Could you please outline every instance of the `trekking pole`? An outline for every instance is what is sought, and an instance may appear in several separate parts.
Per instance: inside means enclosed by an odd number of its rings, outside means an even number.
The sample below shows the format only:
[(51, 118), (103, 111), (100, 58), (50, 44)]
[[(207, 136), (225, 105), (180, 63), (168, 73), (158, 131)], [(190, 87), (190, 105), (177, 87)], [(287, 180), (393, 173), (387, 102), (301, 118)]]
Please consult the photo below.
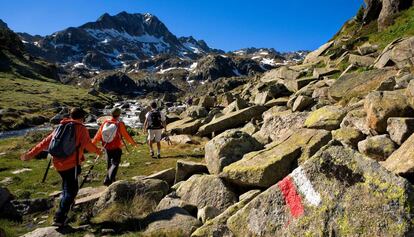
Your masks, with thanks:
[(79, 188), (80, 189), (82, 188), (91, 172), (98, 161), (98, 160), (100, 157), (100, 155), (97, 155), (92, 165), (85, 176), (84, 177)]
[(127, 145), (123, 137), (121, 136), (123, 135), (120, 136), (123, 143), (125, 147), (127, 152), (129, 153), (129, 150)]
[(41, 183), (44, 183), (48, 174), (48, 170), (49, 171), (52, 160), (52, 158), (50, 158), (45, 172)]

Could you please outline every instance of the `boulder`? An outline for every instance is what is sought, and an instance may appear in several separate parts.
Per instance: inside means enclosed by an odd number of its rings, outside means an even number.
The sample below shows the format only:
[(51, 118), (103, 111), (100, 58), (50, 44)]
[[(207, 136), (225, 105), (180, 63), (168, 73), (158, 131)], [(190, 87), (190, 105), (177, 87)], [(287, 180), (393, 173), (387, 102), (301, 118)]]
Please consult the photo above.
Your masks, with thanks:
[(208, 113), (206, 109), (206, 108), (199, 106), (189, 106), (185, 112), (184, 111), (184, 116), (181, 117), (190, 117), (196, 119), (205, 117), (209, 114)]
[(220, 105), (225, 107), (229, 105), (236, 99), (234, 95), (228, 92), (225, 93), (220, 96), (219, 96), (218, 100)]
[(192, 144), (194, 143), (192, 137), (189, 135), (172, 135), (174, 136), (169, 136), (170, 141), (174, 144)]
[(412, 106), (410, 107), (414, 109), (414, 80), (413, 80), (409, 82), (406, 90), (406, 94), (405, 92), (409, 105)]
[(357, 46), (358, 53), (362, 56), (369, 55), (367, 54), (375, 53), (378, 49), (378, 45), (372, 45), (368, 42), (362, 45), (358, 47)]
[(244, 132), (252, 136), (252, 135), (260, 130), (260, 127), (251, 122), (250, 122), (248, 123), (244, 126), (244, 127), (239, 130), (243, 132)]
[(387, 120), (387, 132), (389, 133), (391, 140), (393, 140), (396, 144), (401, 145), (410, 136), (414, 133), (414, 118), (404, 118), (392, 117)]
[(147, 180), (129, 181), (123, 181), (125, 180), (118, 181), (110, 185), (101, 196), (94, 206), (93, 209), (94, 216), (97, 216), (99, 213), (113, 205), (118, 203), (122, 203), (133, 200), (134, 196), (141, 196), (149, 199), (158, 202), (168, 193), (169, 187), (165, 181), (152, 179), (145, 179)]
[(175, 183), (186, 180), (195, 174), (199, 174), (208, 173), (208, 169), (206, 165), (201, 163), (194, 162), (181, 160), (178, 160), (176, 164)]
[(53, 200), (49, 198), (37, 198), (33, 199), (19, 199), (11, 201), (12, 205), (17, 209), (17, 211), (23, 215), (31, 214), (35, 213), (44, 212), (52, 208), (53, 206)]
[(164, 197), (158, 204), (155, 210), (158, 211), (164, 210), (176, 207), (182, 208), (189, 212), (191, 215), (195, 216), (197, 213), (197, 207), (187, 202), (182, 200), (177, 196), (175, 192), (173, 192)]
[(273, 99), (269, 101), (265, 104), (266, 107), (271, 108), (275, 106), (286, 106), (289, 99), (288, 97), (279, 97), (281, 98)]
[(208, 142), (205, 147), (205, 160), (210, 174), (218, 174), (222, 171), (224, 167), (232, 163), (241, 159), (244, 154), (254, 151), (262, 149), (263, 147), (257, 140), (253, 138), (248, 134), (241, 131), (235, 130), (228, 130), (217, 136)]
[(387, 122), (388, 118), (393, 117), (403, 117), (413, 115), (413, 111), (408, 105), (406, 96), (400, 91), (385, 91), (381, 92), (372, 92), (366, 97), (364, 105), (364, 109), (367, 114), (367, 124), (369, 128), (381, 134), (386, 132), (387, 126)]
[(223, 114), (227, 114), (232, 112), (244, 109), (248, 107), (249, 106), (247, 102), (245, 100), (241, 99), (238, 98), (229, 105), (223, 109)]
[(339, 141), (344, 146), (348, 146), (356, 150), (358, 146), (358, 142), (362, 141), (365, 137), (363, 133), (359, 130), (351, 127), (344, 127), (346, 128), (341, 128), (332, 132), (332, 135), (333, 139)]
[(167, 182), (169, 186), (172, 186), (174, 183), (175, 179), (175, 175), (176, 171), (175, 168), (170, 168), (168, 169), (167, 169), (157, 172), (146, 177), (145, 179), (152, 179), (161, 180)]
[(403, 39), (399, 38), (388, 45), (377, 59), (374, 66), (377, 68), (383, 68), (389, 66), (395, 66), (401, 69), (408, 67), (412, 67), (414, 63), (414, 37), (412, 37)]
[(376, 90), (379, 91), (393, 91), (395, 89), (396, 83), (395, 77), (391, 77), (387, 79), (380, 83), (380, 84)]
[(266, 144), (272, 141), (282, 141), (286, 139), (298, 130), (298, 129), (303, 128), (304, 121), (305, 121), (309, 114), (310, 113), (305, 112), (301, 112), (293, 113), (290, 111), (279, 111), (278, 107), (274, 107), (268, 111), (264, 115), (264, 122), (259, 132), (255, 133), (253, 137), (263, 144)]
[(271, 92), (267, 91), (263, 92), (261, 92), (257, 94), (256, 95), (254, 100), (254, 104), (260, 105), (264, 105), (265, 104), (272, 99), (271, 94)]
[(66, 234), (65, 233), (61, 231), (60, 232), (58, 227), (42, 227), (44, 228), (39, 228), (34, 230), (34, 231), (27, 233), (21, 236), (22, 237), (62, 237)]
[(254, 118), (260, 118), (261, 114), (266, 110), (266, 107), (257, 105), (243, 109), (238, 111), (232, 112), (216, 119), (207, 124), (200, 127), (197, 135), (202, 136), (208, 135), (212, 133), (219, 133), (232, 128), (236, 128), (245, 124)]
[(362, 56), (351, 54), (350, 53), (348, 62), (351, 64), (358, 66), (364, 67), (368, 67), (374, 64), (375, 60), (375, 58), (368, 56)]
[[(414, 81), (414, 75), (412, 74), (408, 74), (395, 78), (396, 84), (395, 89), (401, 89), (408, 88), (409, 84), (413, 79)], [(411, 91), (408, 90), (406, 91), (406, 95), (409, 99), (413, 97), (413, 89), (414, 84), (412, 84), (411, 87)], [(412, 101), (410, 101), (410, 104), (413, 105)]]
[(227, 220), (227, 225), (235, 236), (329, 236), (328, 232), (332, 236), (358, 236), (367, 234), (377, 236), (409, 236), (413, 227), (410, 216), (413, 211), (410, 207), (413, 196), (412, 186), (404, 179), (391, 174), (374, 161), (366, 158), (351, 149), (340, 146), (328, 146), (320, 151), (311, 159), (296, 169), (288, 176), (259, 195)]
[(292, 109), (293, 112), (302, 111), (303, 111), (307, 108), (311, 106), (314, 102), (314, 101), (311, 97), (305, 96), (299, 95), (301, 96), (298, 96), (293, 104)]
[(306, 78), (293, 79), (287, 80), (283, 80), (282, 84), (283, 83), (289, 91), (293, 92), (297, 92), (298, 91), (304, 87), (317, 80), (318, 80), (318, 78), (312, 77), (304, 77)]
[(196, 218), (192, 216), (185, 210), (181, 208), (177, 207), (173, 207), (173, 208), (161, 210), (157, 212), (152, 213), (147, 217), (145, 218), (144, 222), (149, 225), (143, 233), (143, 236), (175, 236), (190, 237), (192, 232), (200, 226), (201, 224)]
[(221, 213), (216, 207), (206, 206), (198, 210), (197, 215), (197, 219), (202, 223), (204, 223), (209, 220), (214, 218), (220, 214)]
[(180, 185), (180, 186), (176, 191), (177, 196), (182, 200), (188, 203), (196, 206), (200, 209), (209, 206), (217, 208), (221, 212), (222, 212), (237, 201), (237, 197), (235, 193), (228, 187), (224, 183), (221, 178), (213, 175), (193, 175), (192, 177)]
[(215, 106), (216, 100), (214, 97), (208, 96), (202, 96), (199, 101), (198, 105), (205, 108), (211, 108)]
[(414, 173), (414, 148), (413, 150), (414, 144), (414, 135), (411, 135), (392, 155), (388, 157), (387, 161), (382, 162), (382, 164), (385, 168), (394, 173), (408, 178), (412, 178)]
[(195, 120), (191, 118), (190, 119), (186, 119), (175, 122), (173, 124), (169, 125), (168, 124), (168, 128), (171, 132), (171, 134), (177, 134), (175, 135), (186, 134), (191, 135), (195, 134), (198, 130), (203, 124), (203, 120), (201, 119), (197, 119)]
[(275, 142), (271, 144), (264, 150), (248, 153), (240, 160), (224, 168), (221, 176), (227, 180), (237, 185), (245, 187), (255, 187), (266, 188), (271, 186), (287, 175), (300, 163), (304, 162), (314, 154), (323, 146), (331, 140), (331, 133), (324, 130), (300, 129), (283, 142)]
[(370, 135), (370, 130), (366, 122), (366, 112), (362, 109), (356, 109), (348, 112), (346, 116), (344, 118), (340, 126), (342, 128), (354, 128), (360, 131), (364, 134), (366, 135)]
[(283, 66), (276, 69), (271, 70), (265, 73), (264, 74), (260, 79), (263, 82), (270, 82), (277, 81), (281, 79), (289, 80), (293, 80), (298, 79), (301, 75), (301, 73), (299, 71), (290, 69), (290, 68), (286, 66)]
[(400, 12), (400, 11), (409, 7), (413, 4), (411, 0), (382, 0), (382, 8), (380, 14), (378, 18), (378, 27), (379, 31), (383, 31), (384, 30), (389, 26), (390, 26), (394, 23), (394, 19), (396, 16), (396, 14)]
[(334, 41), (331, 41), (323, 45), (316, 50), (312, 52), (307, 55), (304, 61), (305, 64), (317, 61), (319, 57), (329, 49), (334, 43)]
[(226, 225), (227, 220), (248, 203), (258, 195), (260, 194), (260, 190), (252, 190), (247, 193), (243, 198), (240, 198), (240, 201), (226, 209), (224, 212), (212, 219), (205, 222), (203, 226), (202, 226), (192, 233), (191, 237), (200, 237), (223, 236), (233, 236), (233, 235)]
[(341, 71), (335, 68), (314, 68), (313, 73), (313, 77), (316, 78), (323, 78), (321, 77), (332, 75)]
[(397, 74), (397, 70), (378, 69), (362, 72), (357, 72), (347, 73), (337, 79), (329, 89), (329, 97), (337, 101), (344, 99), (350, 99), (354, 97), (359, 97), (364, 96), (371, 92), (379, 87), (381, 83), (391, 77)]
[(346, 114), (346, 110), (340, 107), (336, 106), (325, 106), (315, 111), (311, 112), (309, 116), (306, 120), (304, 125), (308, 128), (321, 129), (330, 130), (334, 130), (339, 128), (342, 121)]
[(377, 136), (369, 137), (365, 140), (358, 143), (358, 148), (359, 152), (369, 157), (378, 161), (383, 161), (387, 159), (395, 150), (396, 149), (395, 144), (389, 137), (388, 135), (379, 135)]

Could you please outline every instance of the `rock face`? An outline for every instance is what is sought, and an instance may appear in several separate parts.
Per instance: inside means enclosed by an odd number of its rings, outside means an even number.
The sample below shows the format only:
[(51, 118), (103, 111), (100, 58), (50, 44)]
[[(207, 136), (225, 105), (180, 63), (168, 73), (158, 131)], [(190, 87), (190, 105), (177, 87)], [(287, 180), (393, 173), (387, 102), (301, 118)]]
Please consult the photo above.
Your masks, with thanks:
[(252, 106), (241, 110), (230, 113), (216, 119), (205, 125), (201, 126), (197, 134), (198, 135), (203, 136), (208, 135), (212, 133), (219, 133), (232, 128), (236, 128), (243, 125), (249, 121), (253, 118), (259, 118), (266, 109), (266, 107), (262, 106)]
[(412, 211), (408, 207), (413, 199), (413, 190), (406, 180), (389, 173), (376, 162), (366, 158), (354, 151), (340, 146), (330, 146), (320, 151), (310, 160), (296, 169), (288, 176), (262, 193), (234, 215), (228, 219), (227, 225), (235, 236), (305, 236), (310, 235), (323, 236), (327, 233), (337, 236), (354, 236), (367, 233), (377, 236), (406, 236), (412, 234), (412, 224), (409, 216)]
[(413, 150), (414, 142), (414, 135), (411, 135), (388, 159), (382, 163), (383, 166), (390, 171), (403, 176), (406, 177), (411, 177), (414, 173), (414, 148)]
[(389, 118), (387, 122), (387, 131), (390, 135), (390, 137), (396, 144), (401, 145), (410, 135), (414, 133), (414, 118), (397, 118), (393, 117), (395, 118)]
[(113, 92), (119, 94), (131, 94), (131, 95), (139, 93), (139, 89), (136, 84), (131, 78), (124, 74), (116, 73), (107, 76), (99, 80), (98, 85), (98, 90), (102, 92)]
[(142, 235), (146, 236), (176, 236), (189, 237), (194, 230), (201, 225), (201, 224), (196, 218), (192, 216), (184, 209), (177, 207), (173, 207), (173, 208), (161, 210), (157, 212), (150, 214), (144, 221), (150, 224), (149, 225)]
[(378, 27), (380, 31), (384, 30), (385, 29), (389, 26), (393, 24), (395, 15), (396, 14), (402, 10), (407, 8), (411, 6), (413, 4), (411, 0), (382, 0), (382, 7), (378, 20)]
[(367, 123), (368, 127), (372, 129), (381, 134), (386, 132), (387, 126), (387, 122), (388, 118), (393, 117), (403, 117), (413, 115), (413, 110), (408, 106), (407, 99), (401, 91), (385, 91), (383, 92), (373, 92), (368, 95), (365, 100), (364, 108), (367, 115)]
[(387, 159), (395, 150), (396, 148), (394, 142), (390, 139), (388, 135), (380, 135), (378, 136), (370, 137), (365, 140), (358, 143), (358, 150), (363, 154), (369, 157), (378, 161), (383, 161)]
[(207, 165), (210, 174), (219, 174), (224, 167), (232, 163), (241, 159), (244, 154), (254, 151), (262, 149), (262, 145), (253, 138), (248, 134), (240, 131), (234, 130), (229, 130), (224, 132), (207, 143), (205, 147), (205, 158)]
[(311, 113), (305, 122), (305, 126), (308, 128), (332, 130), (339, 128), (342, 121), (346, 114), (345, 110), (339, 107), (335, 106), (327, 106), (319, 109)]
[(126, 201), (132, 200), (134, 197), (139, 195), (148, 198), (157, 202), (163, 198), (168, 192), (169, 188), (168, 184), (164, 181), (152, 179), (145, 180), (140, 180), (135, 182), (125, 181), (118, 181), (109, 186), (96, 203), (93, 209), (95, 215), (99, 213), (115, 203), (122, 203)]
[(387, 66), (396, 66), (401, 69), (407, 67), (411, 67), (414, 63), (414, 37), (403, 39), (398, 39), (388, 45), (377, 59), (375, 63), (375, 68), (383, 68)]
[(248, 153), (240, 160), (224, 168), (224, 169), (221, 175), (227, 180), (240, 186), (255, 187), (259, 187), (266, 188), (271, 186), (276, 183), (296, 168), (298, 163), (304, 162), (312, 156), (319, 149), (331, 140), (331, 133), (324, 130), (300, 129), (283, 142), (275, 142), (270, 145), (264, 150)]
[(216, 208), (222, 212), (237, 201), (237, 197), (235, 193), (225, 185), (219, 177), (211, 175), (194, 175), (189, 179), (182, 183), (176, 192), (180, 199), (188, 203), (196, 206), (200, 209), (206, 206), (210, 206)]
[(298, 129), (303, 128), (304, 122), (309, 114), (305, 112), (293, 113), (290, 111), (280, 111), (271, 109), (264, 114), (264, 122), (259, 132), (253, 135), (260, 143), (266, 144), (272, 141), (283, 141), (297, 131)]

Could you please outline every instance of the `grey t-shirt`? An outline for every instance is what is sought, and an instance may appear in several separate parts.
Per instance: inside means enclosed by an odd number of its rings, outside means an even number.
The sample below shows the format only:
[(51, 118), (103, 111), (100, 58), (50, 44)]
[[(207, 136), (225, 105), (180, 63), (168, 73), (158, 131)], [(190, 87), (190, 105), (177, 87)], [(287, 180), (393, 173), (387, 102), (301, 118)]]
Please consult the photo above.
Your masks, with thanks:
[[(151, 111), (147, 113), (145, 117), (146, 117), (148, 125), (149, 124), (151, 124), (152, 123), (150, 113), (155, 111)], [(164, 122), (166, 121), (166, 117), (164, 113), (160, 111), (159, 112), (161, 117), (161, 121)]]

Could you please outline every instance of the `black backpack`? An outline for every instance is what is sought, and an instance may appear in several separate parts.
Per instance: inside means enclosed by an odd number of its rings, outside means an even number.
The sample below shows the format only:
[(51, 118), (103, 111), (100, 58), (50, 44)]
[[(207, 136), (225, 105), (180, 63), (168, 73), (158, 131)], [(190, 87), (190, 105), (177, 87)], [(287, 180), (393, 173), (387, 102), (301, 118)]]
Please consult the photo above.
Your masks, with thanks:
[(151, 111), (149, 115), (150, 118), (148, 128), (151, 129), (162, 129), (163, 127), (163, 125), (161, 119), (161, 113), (158, 111)]
[(75, 128), (75, 123), (67, 123), (65, 124), (61, 124), (57, 127), (55, 131), (52, 139), (49, 145), (49, 152), (53, 157), (61, 159), (65, 159), (71, 155), (76, 151), (77, 151)]

